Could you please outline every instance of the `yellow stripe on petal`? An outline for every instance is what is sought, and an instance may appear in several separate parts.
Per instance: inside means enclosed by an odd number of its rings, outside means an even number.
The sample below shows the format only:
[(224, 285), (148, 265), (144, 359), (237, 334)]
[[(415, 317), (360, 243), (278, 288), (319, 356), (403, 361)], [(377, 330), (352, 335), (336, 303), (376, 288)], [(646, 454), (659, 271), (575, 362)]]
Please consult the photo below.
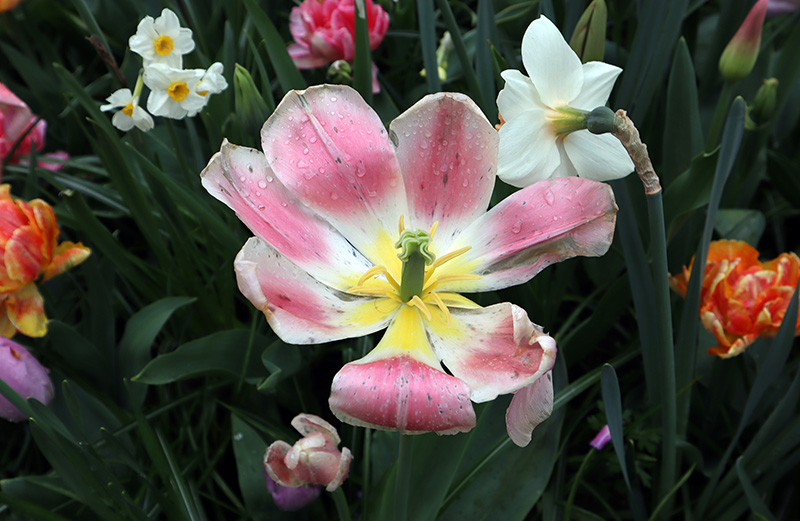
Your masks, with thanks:
[(366, 327), (384, 320), (387, 316), (393, 314), (403, 304), (390, 298), (380, 298), (363, 303), (354, 310), (350, 311), (343, 319), (343, 323), (349, 323), (355, 326)]
[(7, 315), (18, 331), (30, 337), (41, 337), (45, 335), (47, 331), (46, 325), (47, 321), (44, 311), (44, 305), (43, 300), (37, 288), (34, 284), (29, 284), (18, 291), (8, 296), (5, 302)]

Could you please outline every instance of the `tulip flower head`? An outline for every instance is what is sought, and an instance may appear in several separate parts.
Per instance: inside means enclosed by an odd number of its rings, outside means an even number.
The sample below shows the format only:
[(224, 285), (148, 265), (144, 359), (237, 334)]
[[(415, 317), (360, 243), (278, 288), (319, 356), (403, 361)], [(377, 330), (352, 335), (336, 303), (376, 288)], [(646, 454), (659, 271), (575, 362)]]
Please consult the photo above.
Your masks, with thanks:
[[(47, 124), (45, 120), (40, 120), (34, 115), (26, 104), (7, 88), (4, 84), (0, 83), (0, 174), (2, 174), (2, 162), (15, 163), (24, 162), (23, 157), (31, 154), (34, 150), (41, 151), (44, 147)], [(62, 168), (62, 164), (39, 161), (37, 166), (51, 170), (58, 170)], [(68, 155), (62, 151), (43, 155), (42, 158), (51, 157), (63, 160), (68, 159)]]
[[(778, 258), (763, 263), (758, 260), (758, 251), (742, 241), (721, 240), (711, 242), (706, 264), (701, 293), (700, 318), (705, 328), (715, 336), (719, 344), (707, 352), (723, 358), (729, 358), (740, 354), (760, 336), (772, 337), (777, 333), (800, 276), (800, 258), (794, 253), (783, 253)], [(694, 262), (692, 258), (692, 263), (679, 274), (670, 278), (671, 288), (685, 297)], [(800, 319), (796, 334), (800, 334)]]
[(181, 27), (177, 15), (169, 9), (164, 8), (159, 18), (154, 19), (150, 16), (146, 16), (138, 25), (136, 33), (129, 38), (129, 46), (132, 51), (142, 56), (145, 67), (155, 63), (159, 63), (178, 69), (182, 68), (182, 56), (192, 51), (195, 47), (191, 29)]
[[(34, 356), (23, 346), (6, 338), (0, 338), (0, 378), (24, 398), (34, 398), (46, 405), (50, 403), (54, 395), (54, 389), (46, 368), (42, 366)], [(24, 421), (27, 417), (4, 397), (0, 394), (0, 417), (13, 422)]]
[(3, 184), (0, 189), (0, 248), (4, 252), (0, 266), (0, 336), (11, 337), (18, 331), (28, 336), (39, 337), (46, 334), (46, 317), (44, 313), (44, 303), (36, 285), (36, 280), (46, 281), (80, 263), (88, 257), (91, 251), (80, 243), (65, 242), (57, 243), (59, 230), (52, 208), (44, 201), (37, 199), (28, 202), (11, 198), (9, 185)]
[(282, 441), (276, 441), (269, 446), (264, 457), (264, 464), (266, 472), (277, 484), (285, 487), (296, 488), (309, 484), (324, 485), (329, 492), (335, 491), (347, 477), (352, 456), (351, 452), (344, 446), (340, 452), (338, 446), (341, 440), (335, 428), (320, 417), (310, 414), (300, 414), (292, 420), (291, 425), (304, 436), (292, 446)]
[[(290, 31), (295, 42), (289, 45), (287, 50), (298, 69), (307, 69), (321, 67), (338, 60), (353, 61), (355, 56), (355, 0), (305, 0), (297, 7), (292, 8), (290, 16)], [(370, 50), (375, 50), (385, 36), (389, 23), (389, 15), (378, 5), (374, 4), (372, 0), (364, 0), (368, 29)], [(379, 92), (376, 76), (377, 69), (373, 65), (373, 92)]]
[(746, 77), (752, 70), (757, 59), (760, 46), (762, 30), (769, 0), (758, 0), (751, 9), (744, 21), (724, 50), (719, 61), (719, 69), (724, 79), (729, 82), (737, 81)]
[(261, 130), (263, 153), (225, 143), (203, 172), (203, 185), (212, 195), (232, 208), (255, 234), (237, 255), (234, 265), (240, 290), (266, 317), (276, 334), (288, 343), (311, 344), (361, 336), (388, 328), (378, 345), (362, 359), (346, 364), (334, 378), (329, 404), (338, 419), (354, 425), (409, 433), (434, 432), (446, 434), (468, 431), (476, 424), (472, 401), (481, 402), (531, 386), (552, 368), (556, 352), (555, 341), (529, 320), (524, 310), (508, 302), (483, 308), (457, 292), (490, 291), (525, 282), (548, 265), (577, 255), (596, 256), (606, 252), (613, 234), (616, 206), (609, 186), (580, 178), (552, 179), (521, 190), (486, 212), (495, 180), (498, 134), (469, 97), (448, 92), (427, 96), (392, 122), (388, 134), (379, 118), (351, 87), (321, 86), (288, 93)]
[(499, 130), (500, 140), (497, 175), (505, 182), (520, 188), (545, 179), (569, 176), (578, 176), (599, 181), (606, 181), (626, 176), (635, 169), (628, 154), (618, 140), (610, 134), (594, 135), (584, 128), (587, 112), (606, 104), (621, 68), (597, 61), (583, 63), (565, 40), (556, 26), (543, 15), (530, 24), (523, 37), (522, 46), (522, 58), (528, 77), (516, 70), (506, 70), (501, 73), (506, 82), (496, 99), (503, 123)]

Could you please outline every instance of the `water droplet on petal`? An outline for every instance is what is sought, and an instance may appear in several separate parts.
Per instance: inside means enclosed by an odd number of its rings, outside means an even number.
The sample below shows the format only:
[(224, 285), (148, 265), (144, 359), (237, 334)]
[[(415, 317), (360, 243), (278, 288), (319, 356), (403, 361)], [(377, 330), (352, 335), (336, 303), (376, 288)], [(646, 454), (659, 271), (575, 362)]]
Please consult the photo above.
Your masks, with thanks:
[(267, 186), (267, 181), (262, 179), (258, 181), (258, 186), (263, 189), (265, 189)]
[(552, 206), (554, 202), (555, 198), (555, 197), (552, 191), (549, 188), (545, 191), (544, 196), (545, 201), (548, 205)]
[(244, 176), (240, 176), (239, 180), (243, 183), (246, 182), (247, 178)]
[(317, 142), (317, 138), (315, 136), (311, 136), (308, 141), (309, 141), (309, 143), (313, 144)]
[(512, 226), (511, 230), (514, 234), (518, 234), (520, 232), (522, 223), (522, 222), (521, 218), (517, 223)]
[(331, 192), (330, 196), (333, 201), (338, 200), (339, 196), (337, 192), (333, 191), (335, 192)]
[(307, 168), (309, 165), (305, 161), (301, 160), (297, 162), (297, 167), (302, 169), (303, 168)]

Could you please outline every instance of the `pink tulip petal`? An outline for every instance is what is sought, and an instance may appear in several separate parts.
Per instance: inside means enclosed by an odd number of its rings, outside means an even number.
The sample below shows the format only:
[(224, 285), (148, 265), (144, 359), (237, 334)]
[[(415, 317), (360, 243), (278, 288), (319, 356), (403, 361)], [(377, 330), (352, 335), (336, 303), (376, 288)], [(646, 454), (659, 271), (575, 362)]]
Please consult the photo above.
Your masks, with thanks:
[(332, 492), (336, 490), (344, 481), (348, 477), (350, 464), (353, 458), (351, 451), (347, 447), (342, 447), (341, 455), (338, 466), (337, 473), (331, 481), (326, 486), (326, 491)]
[(303, 46), (296, 44), (290, 44), (287, 50), (295, 65), (299, 69), (309, 69), (325, 66), (330, 61), (326, 58), (313, 55), (308, 47)]
[(608, 250), (613, 236), (617, 208), (611, 188), (606, 184), (575, 177), (564, 177), (539, 182), (511, 195), (475, 221), (452, 245), (451, 250), (471, 245), (471, 250), (436, 270), (439, 275), (471, 273), (481, 275), (482, 279), (447, 282), (441, 285), (440, 290), (460, 292), (490, 291), (526, 282), (547, 266), (575, 256), (601, 256)]
[(278, 484), (287, 487), (295, 488), (306, 484), (297, 477), (284, 461), (288, 453), (292, 450), (292, 446), (283, 441), (278, 440), (271, 444), (267, 450), (264, 459), (264, 467), (270, 477)]
[(430, 346), (422, 321), (416, 309), (404, 305), (378, 345), (365, 358), (346, 364), (334, 378), (329, 403), (332, 412), (342, 421), (354, 425), (412, 434), (434, 431), (440, 434), (452, 434), (470, 431), (477, 421), (469, 397), (470, 389), (464, 382), (443, 372)]
[[(54, 395), (54, 389), (46, 368), (42, 366), (36, 358), (23, 346), (11, 340), (4, 338), (0, 338), (0, 378), (17, 392), (22, 398), (34, 398), (48, 406)], [(0, 418), (4, 418), (10, 421), (16, 422), (25, 420), (26, 416), (9, 402), (5, 397), (0, 396)]]
[(358, 297), (335, 289), (317, 280), (259, 238), (250, 238), (237, 256), (234, 263), (239, 288), (255, 307), (263, 312), (274, 331), (285, 342), (297, 344), (311, 344), (361, 336), (375, 332), (386, 327), (399, 303), (387, 298)]
[(398, 163), (386, 131), (377, 115), (354, 90), (347, 86), (313, 86), (304, 91), (292, 91), (287, 94), (262, 129), (262, 143), (268, 162), (281, 182), (306, 205), (333, 225), (360, 251), (375, 264), (390, 265), (396, 252), (383, 244), (395, 241), (399, 215), (406, 213), (403, 182)]
[(391, 140), (396, 144), (397, 156), (403, 173), (410, 214), (405, 221), (409, 229), (429, 229), (434, 222), (439, 222), (434, 246), (444, 252), (454, 238), (467, 226), (486, 211), (494, 184), (497, 159), (498, 136), (496, 131), (475, 104), (466, 95), (454, 93), (438, 93), (424, 98), (393, 121), (390, 127)]
[(0, 134), (5, 136), (7, 140), (13, 143), (35, 118), (28, 106), (2, 83), (0, 81), (0, 112), (3, 116), (2, 127)]
[(554, 394), (551, 372), (547, 372), (539, 378), (531, 385), (522, 389), (515, 394), (506, 413), (506, 423), (509, 436), (516, 445), (524, 447), (529, 444), (533, 430), (552, 414)]
[(295, 264), (324, 284), (343, 291), (355, 286), (359, 278), (372, 265), (331, 226), (298, 201), (274, 175), (261, 151), (230, 144), (225, 140), (219, 153), (215, 154), (202, 174), (202, 183), (210, 194), (233, 209), (254, 234), (268, 243)]
[(449, 322), (439, 313), (428, 325), (428, 332), (436, 354), (454, 376), (468, 385), (471, 390), (471, 399), (478, 403), (492, 400), (499, 395), (513, 392), (530, 385), (552, 368), (556, 354), (555, 340), (543, 333), (540, 327), (532, 323), (523, 309), (510, 303), (501, 303), (486, 308), (470, 309), (451, 309)]
[(291, 425), (303, 436), (307, 436), (315, 432), (323, 435), (325, 439), (331, 442), (335, 446), (339, 444), (341, 440), (336, 429), (330, 423), (315, 415), (301, 413), (292, 420)]

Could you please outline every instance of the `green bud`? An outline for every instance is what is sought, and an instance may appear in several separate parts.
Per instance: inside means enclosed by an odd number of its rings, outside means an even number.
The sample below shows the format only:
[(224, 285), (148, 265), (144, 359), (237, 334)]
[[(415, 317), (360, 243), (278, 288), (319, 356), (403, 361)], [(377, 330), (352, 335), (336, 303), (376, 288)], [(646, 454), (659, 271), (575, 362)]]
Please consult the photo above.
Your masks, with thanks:
[(778, 83), (778, 79), (770, 78), (764, 80), (762, 85), (757, 92), (752, 103), (748, 104), (746, 121), (745, 125), (748, 130), (755, 130), (769, 121), (773, 116), (775, 112)]
[(607, 8), (604, 0), (593, 0), (583, 13), (577, 24), (570, 41), (570, 45), (584, 63), (591, 61), (602, 61), (604, 57), (606, 32), (607, 14)]
[(247, 69), (237, 63), (235, 64), (234, 79), (235, 112), (240, 120), (245, 133), (258, 134), (262, 125), (269, 115), (269, 111), (267, 105), (258, 89), (255, 85), (252, 77)]
[(592, 110), (586, 117), (586, 127), (592, 134), (599, 134), (610, 133), (614, 131), (616, 126), (616, 115), (611, 109), (605, 106), (601, 106)]
[(342, 84), (351, 85), (353, 77), (352, 71), (352, 67), (346, 60), (335, 60), (330, 66), (327, 72), (327, 78), (329, 82), (337, 84)]

